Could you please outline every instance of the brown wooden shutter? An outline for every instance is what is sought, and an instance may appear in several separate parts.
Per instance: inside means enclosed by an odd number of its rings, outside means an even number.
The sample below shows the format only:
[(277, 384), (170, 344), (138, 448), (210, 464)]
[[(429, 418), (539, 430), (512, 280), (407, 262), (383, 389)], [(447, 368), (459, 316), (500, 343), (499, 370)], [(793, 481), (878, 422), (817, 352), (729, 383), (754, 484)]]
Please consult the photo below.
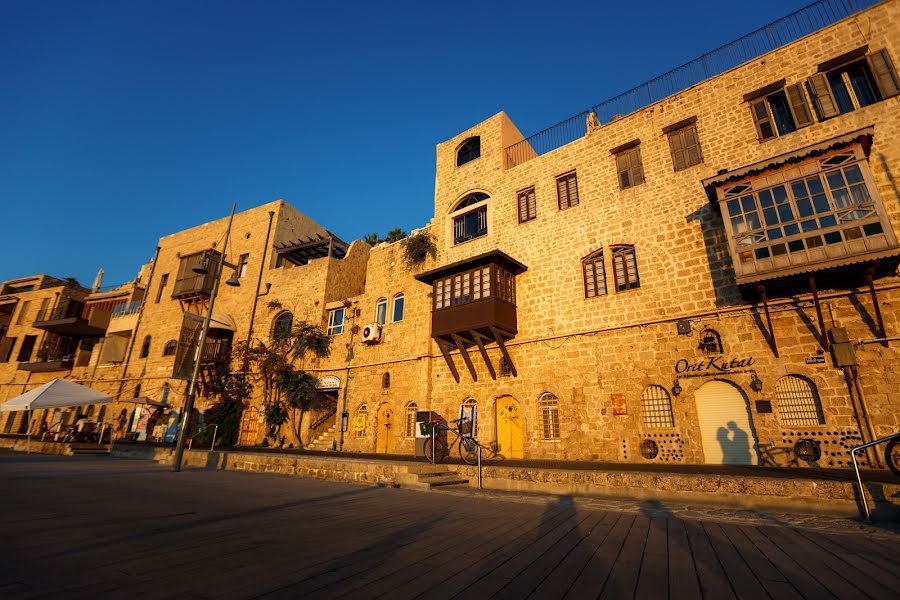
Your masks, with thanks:
[(624, 152), (616, 155), (616, 165), (619, 181), (620, 189), (625, 189), (632, 186), (629, 169), (628, 152)]
[(785, 89), (791, 111), (797, 128), (802, 128), (811, 125), (813, 121), (811, 112), (803, 91), (802, 84), (789, 85)]
[(878, 87), (883, 98), (888, 98), (900, 94), (900, 81), (888, 55), (886, 50), (880, 50), (867, 57)]
[(15, 344), (16, 338), (4, 337), (0, 342), (0, 362), (8, 362), (13, 350), (13, 345)]
[(809, 87), (813, 94), (815, 102), (821, 118), (829, 118), (839, 114), (839, 110), (825, 73), (817, 73), (808, 78)]
[(674, 170), (677, 171), (683, 170), (686, 166), (685, 159), (684, 144), (682, 136), (683, 132), (681, 131), (677, 131), (670, 134), (669, 137), (670, 150), (672, 157)]
[(536, 194), (533, 188), (528, 192), (528, 211), (529, 219), (533, 219), (536, 218)]
[(639, 146), (630, 152), (630, 162), (632, 177), (632, 185), (635, 186), (642, 184), (644, 182), (644, 178), (640, 148)]
[(575, 174), (573, 174), (568, 177), (569, 199), (569, 205), (572, 206), (579, 204), (579, 199), (577, 185), (577, 179)]
[(567, 186), (566, 182), (564, 178), (557, 179), (558, 193), (558, 203), (560, 209), (568, 208), (567, 190)]
[(751, 112), (758, 136), (759, 141), (765, 141), (776, 137), (775, 131), (768, 109), (766, 99), (762, 99), (750, 104)]
[(527, 220), (527, 192), (519, 192), (518, 197), (518, 203), (519, 223), (523, 222)]

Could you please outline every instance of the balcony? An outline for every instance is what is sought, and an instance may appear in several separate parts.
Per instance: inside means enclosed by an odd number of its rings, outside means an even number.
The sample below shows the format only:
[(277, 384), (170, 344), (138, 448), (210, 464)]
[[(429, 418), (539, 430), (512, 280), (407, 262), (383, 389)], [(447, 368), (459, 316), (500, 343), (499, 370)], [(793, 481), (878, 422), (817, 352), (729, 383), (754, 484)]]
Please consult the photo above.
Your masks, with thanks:
[(516, 304), (516, 277), (528, 268), (500, 251), (493, 251), (418, 275), (417, 280), (433, 285), (432, 336), (442, 353), (455, 379), (459, 383), (459, 374), (449, 352), (456, 350), (460, 353), (474, 380), (479, 379), (467, 349), (477, 347), (493, 379), (497, 377), (485, 347), (496, 344), (515, 376), (515, 368), (504, 343), (518, 334)]
[(231, 338), (224, 338), (222, 339), (207, 339), (201, 354), (201, 365), (212, 365), (217, 364), (226, 363), (230, 360)]
[(205, 275), (195, 274), (185, 275), (185, 278), (180, 278), (175, 281), (171, 298), (179, 300), (184, 300), (194, 298), (209, 298), (215, 277), (214, 271)]
[(39, 312), (33, 326), (51, 333), (78, 338), (83, 337), (100, 337), (105, 334), (110, 320), (110, 311), (94, 310), (86, 311), (83, 303), (71, 301), (52, 309), (46, 309)]
[(69, 371), (74, 367), (75, 363), (74, 357), (68, 355), (67, 357), (47, 358), (43, 360), (39, 357), (37, 361), (23, 363), (19, 363), (17, 367), (19, 370), (31, 372), (46, 372)]
[(142, 305), (142, 301), (138, 300), (118, 305), (114, 307), (107, 330), (107, 335), (133, 331), (137, 324), (138, 315)]

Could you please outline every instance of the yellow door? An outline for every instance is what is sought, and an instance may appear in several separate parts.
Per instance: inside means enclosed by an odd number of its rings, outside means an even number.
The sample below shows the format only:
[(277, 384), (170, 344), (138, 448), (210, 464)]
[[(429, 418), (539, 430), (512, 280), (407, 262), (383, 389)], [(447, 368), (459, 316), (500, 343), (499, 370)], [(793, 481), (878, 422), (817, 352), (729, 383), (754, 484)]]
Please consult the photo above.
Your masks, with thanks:
[(496, 413), (498, 454), (506, 458), (524, 458), (523, 431), (520, 404), (512, 397), (507, 396), (496, 400)]
[(378, 414), (378, 421), (376, 439), (376, 453), (390, 453), (393, 449), (393, 411), (387, 404), (383, 404), (379, 409)]

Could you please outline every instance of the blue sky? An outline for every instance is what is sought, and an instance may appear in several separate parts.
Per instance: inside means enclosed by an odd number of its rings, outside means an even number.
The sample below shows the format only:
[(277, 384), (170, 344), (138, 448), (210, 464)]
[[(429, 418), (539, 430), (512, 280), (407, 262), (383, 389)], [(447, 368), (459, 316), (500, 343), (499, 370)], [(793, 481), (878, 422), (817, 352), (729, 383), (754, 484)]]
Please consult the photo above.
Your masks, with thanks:
[(60, 277), (73, 276), (89, 286), (100, 266), (106, 270), (105, 286), (130, 280), (151, 256), (161, 236), (227, 215), (232, 200), (243, 210), (281, 197), (349, 242), (371, 231), (420, 227), (433, 216), (434, 145), (503, 109), (527, 136), (805, 5), (805, 1), (759, 0), (736, 11), (729, 2), (566, 2), (346, 2), (338, 3), (132, 0), (67, 2), (0, 0), (0, 204), (4, 226), (0, 232), (0, 280), (43, 272)]

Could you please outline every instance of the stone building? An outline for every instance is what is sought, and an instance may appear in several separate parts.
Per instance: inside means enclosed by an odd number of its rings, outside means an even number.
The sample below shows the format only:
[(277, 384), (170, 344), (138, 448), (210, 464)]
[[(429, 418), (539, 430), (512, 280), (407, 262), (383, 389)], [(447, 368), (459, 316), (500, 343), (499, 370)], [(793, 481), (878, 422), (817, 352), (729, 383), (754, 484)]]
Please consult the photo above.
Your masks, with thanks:
[[(210, 339), (201, 355), (206, 368), (227, 361), (227, 350), (238, 340), (268, 340), (276, 327), (301, 319), (318, 325), (332, 337), (331, 355), (302, 366), (316, 376), (327, 402), (301, 425), (300, 440), (313, 448), (408, 454), (414, 451), (416, 411), (433, 410), (451, 420), (464, 405), (476, 409), (478, 438), (501, 457), (677, 463), (795, 464), (799, 453), (818, 466), (846, 466), (849, 446), (900, 429), (900, 377), (892, 367), (898, 355), (900, 189), (896, 186), (900, 163), (900, 80), (893, 65), (900, 54), (900, 1), (890, 0), (840, 18), (817, 4), (716, 52), (526, 139), (503, 112), (437, 145), (434, 219), (417, 233), (432, 238), (437, 255), (409, 265), (403, 243), (347, 243), (280, 200), (235, 215), (224, 277), (241, 286), (220, 286)], [(192, 268), (217, 256), (227, 218), (161, 238), (155, 257), (142, 273), (143, 302), (113, 317), (83, 370), (71, 369), (70, 376), (120, 397), (142, 394), (180, 407), (185, 394), (184, 358), (210, 296), (212, 280)], [(243, 413), (239, 443), (257, 445), (266, 435), (258, 394)], [(201, 397), (201, 410), (215, 400)]]

